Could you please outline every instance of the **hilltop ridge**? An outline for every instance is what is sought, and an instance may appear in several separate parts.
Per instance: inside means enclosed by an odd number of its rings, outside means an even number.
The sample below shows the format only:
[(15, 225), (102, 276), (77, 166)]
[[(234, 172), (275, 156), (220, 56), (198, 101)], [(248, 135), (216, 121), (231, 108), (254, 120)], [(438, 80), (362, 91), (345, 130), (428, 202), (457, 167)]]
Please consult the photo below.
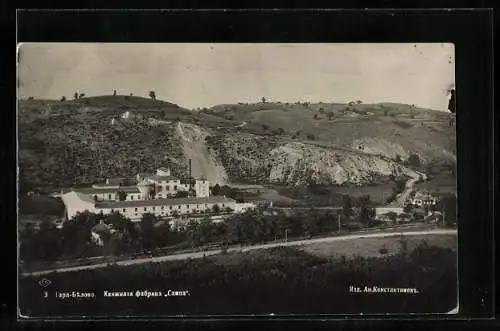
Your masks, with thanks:
[[(229, 104), (193, 111), (169, 102), (133, 96), (98, 96), (66, 101), (22, 100), (19, 105), (20, 164), (24, 177), (35, 185), (61, 186), (77, 184), (88, 184), (108, 177), (123, 176), (150, 171), (160, 166), (170, 166), (176, 173), (185, 174), (188, 158), (195, 159), (197, 170), (210, 172), (212, 177), (222, 182), (273, 183), (296, 185), (313, 182), (328, 184), (347, 184), (366, 185), (377, 181), (381, 177), (407, 175), (416, 169), (426, 172), (429, 168), (451, 170), (456, 162), (455, 136), (448, 125), (448, 113), (397, 104), (281, 103)], [(125, 119), (122, 115), (127, 112), (131, 115)], [(409, 164), (416, 159), (418, 164)]]

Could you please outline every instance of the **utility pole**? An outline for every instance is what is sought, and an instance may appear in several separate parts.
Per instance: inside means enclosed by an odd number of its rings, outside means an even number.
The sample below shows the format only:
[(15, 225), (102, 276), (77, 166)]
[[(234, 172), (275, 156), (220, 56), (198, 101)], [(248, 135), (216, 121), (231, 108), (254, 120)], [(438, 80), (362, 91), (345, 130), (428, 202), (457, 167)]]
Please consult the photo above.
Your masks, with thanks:
[(446, 212), (443, 211), (442, 224), (444, 228), (445, 225), (445, 220)]
[(287, 235), (288, 229), (285, 229), (285, 242), (287, 242)]
[(338, 217), (338, 231), (340, 234), (341, 230), (341, 215), (339, 212)]

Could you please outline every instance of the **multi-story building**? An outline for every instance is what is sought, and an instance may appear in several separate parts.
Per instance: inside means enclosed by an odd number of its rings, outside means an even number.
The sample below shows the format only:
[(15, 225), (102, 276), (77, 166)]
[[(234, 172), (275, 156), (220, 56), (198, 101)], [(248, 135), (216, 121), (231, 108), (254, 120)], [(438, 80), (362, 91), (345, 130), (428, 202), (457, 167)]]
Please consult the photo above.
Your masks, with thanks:
[(410, 199), (410, 204), (417, 207), (433, 206), (437, 204), (438, 202), (438, 198), (428, 193), (424, 192), (416, 192), (414, 196)]
[[(170, 170), (165, 168), (159, 168), (155, 174), (138, 173), (135, 179), (135, 185), (130, 185), (134, 180), (129, 178), (121, 179), (108, 179), (106, 183), (93, 185), (89, 188), (75, 188), (60, 196), (66, 207), (66, 215), (69, 220), (79, 212), (87, 211), (106, 214), (117, 212), (132, 220), (140, 220), (143, 214), (151, 213), (159, 217), (164, 217), (177, 215), (194, 214), (220, 210), (220, 211), (243, 212), (249, 209), (255, 208), (255, 204), (243, 203), (238, 203), (234, 200), (223, 196), (210, 196), (208, 180), (203, 178), (182, 180), (171, 176)], [(183, 197), (176, 197), (179, 192), (184, 192)], [(124, 183), (129, 184), (125, 187)]]

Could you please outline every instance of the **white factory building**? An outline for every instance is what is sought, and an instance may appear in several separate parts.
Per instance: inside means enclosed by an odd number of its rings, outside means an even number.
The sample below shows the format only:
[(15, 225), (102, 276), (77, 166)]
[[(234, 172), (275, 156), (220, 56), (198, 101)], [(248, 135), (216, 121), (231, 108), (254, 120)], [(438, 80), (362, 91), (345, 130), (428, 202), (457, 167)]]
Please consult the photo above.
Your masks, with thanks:
[[(74, 188), (61, 195), (66, 208), (67, 219), (70, 219), (80, 212), (88, 211), (94, 213), (101, 213), (106, 214), (117, 212), (132, 220), (140, 220), (143, 214), (148, 213), (161, 217), (176, 215), (197, 214), (213, 210), (217, 208), (221, 211), (228, 211), (239, 213), (255, 208), (255, 204), (247, 203), (238, 203), (234, 200), (223, 196), (210, 196), (209, 184), (208, 180), (203, 178), (186, 180), (182, 180), (171, 176), (170, 169), (160, 168), (153, 174), (138, 173), (135, 178), (109, 179), (105, 183), (93, 185), (87, 188)], [(178, 197), (179, 192), (183, 192), (182, 197)]]

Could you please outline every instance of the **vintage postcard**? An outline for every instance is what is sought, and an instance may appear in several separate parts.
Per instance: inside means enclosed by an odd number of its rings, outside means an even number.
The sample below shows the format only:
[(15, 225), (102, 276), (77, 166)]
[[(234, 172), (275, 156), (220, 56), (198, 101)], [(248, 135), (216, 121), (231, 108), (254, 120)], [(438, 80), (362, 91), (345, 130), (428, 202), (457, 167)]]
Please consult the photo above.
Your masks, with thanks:
[(19, 318), (219, 316), (323, 314), (336, 315), (401, 314), (449, 314), (458, 312), (456, 143), (455, 130), (455, 57), (452, 43), (348, 44), (246, 44), (26, 43), (18, 45), (18, 168)]

